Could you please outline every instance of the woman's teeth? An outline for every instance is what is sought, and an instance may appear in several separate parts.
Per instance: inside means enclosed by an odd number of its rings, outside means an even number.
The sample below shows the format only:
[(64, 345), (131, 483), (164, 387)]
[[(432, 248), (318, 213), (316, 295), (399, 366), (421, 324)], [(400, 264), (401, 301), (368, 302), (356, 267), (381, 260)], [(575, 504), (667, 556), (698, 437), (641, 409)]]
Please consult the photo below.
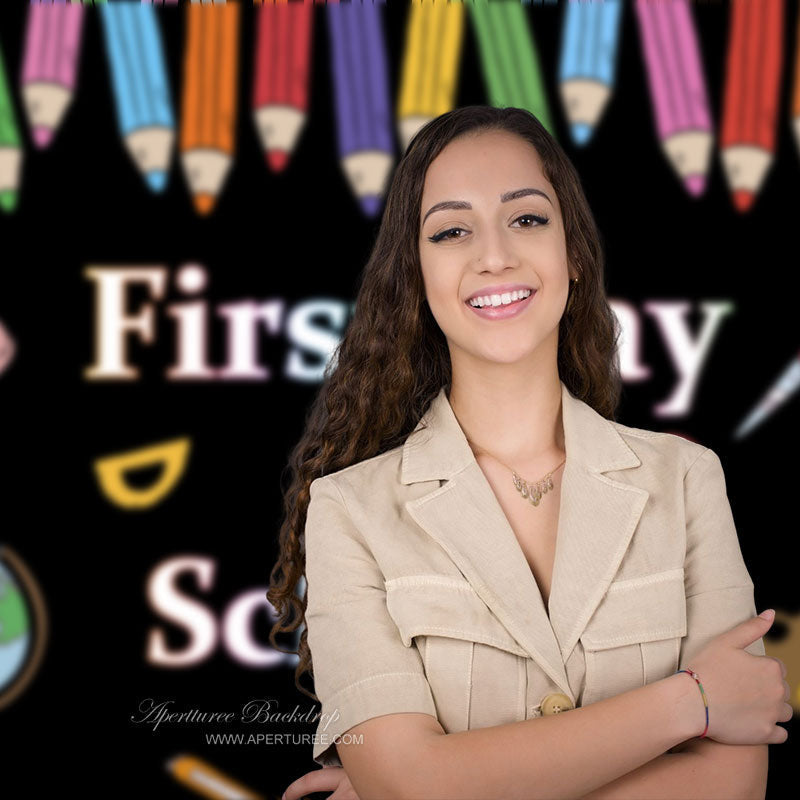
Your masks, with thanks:
[(519, 291), (514, 291), (510, 293), (497, 294), (481, 297), (472, 298), (468, 301), (471, 306), (478, 308), (488, 306), (495, 306), (508, 305), (512, 303), (526, 298), (531, 294), (531, 290), (523, 290)]

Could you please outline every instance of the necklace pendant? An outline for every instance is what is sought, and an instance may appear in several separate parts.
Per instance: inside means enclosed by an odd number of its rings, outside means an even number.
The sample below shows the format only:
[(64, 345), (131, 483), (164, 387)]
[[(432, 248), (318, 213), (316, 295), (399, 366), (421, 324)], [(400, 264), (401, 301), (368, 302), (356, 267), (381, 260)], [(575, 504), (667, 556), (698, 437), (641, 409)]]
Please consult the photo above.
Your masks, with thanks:
[(524, 499), (528, 499), (532, 505), (538, 506), (544, 494), (554, 489), (554, 485), (552, 477), (552, 471), (540, 480), (533, 484), (530, 483), (521, 477), (515, 470), (511, 469), (514, 486)]

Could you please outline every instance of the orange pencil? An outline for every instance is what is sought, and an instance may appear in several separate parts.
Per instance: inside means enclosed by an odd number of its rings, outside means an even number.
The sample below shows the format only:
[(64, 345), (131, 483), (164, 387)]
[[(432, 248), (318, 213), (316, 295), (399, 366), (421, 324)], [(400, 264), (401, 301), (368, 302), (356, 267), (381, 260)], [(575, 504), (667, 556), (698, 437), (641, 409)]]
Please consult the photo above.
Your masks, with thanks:
[(187, 26), (179, 149), (184, 171), (197, 213), (205, 215), (212, 211), (231, 166), (235, 149), (237, 101), (238, 63), (239, 2), (206, 5), (193, 0), (187, 7)]
[(784, 0), (736, 0), (731, 7), (731, 23), (727, 54), (720, 145), (725, 175), (736, 209), (741, 212), (749, 210), (773, 161), (776, 148), (776, 133), (780, 96), (780, 85), (783, 57)]
[(201, 758), (190, 754), (180, 753), (168, 760), (165, 765), (168, 772), (189, 790), (211, 800), (262, 800), (261, 796), (236, 780), (231, 776), (214, 767), (207, 761)]

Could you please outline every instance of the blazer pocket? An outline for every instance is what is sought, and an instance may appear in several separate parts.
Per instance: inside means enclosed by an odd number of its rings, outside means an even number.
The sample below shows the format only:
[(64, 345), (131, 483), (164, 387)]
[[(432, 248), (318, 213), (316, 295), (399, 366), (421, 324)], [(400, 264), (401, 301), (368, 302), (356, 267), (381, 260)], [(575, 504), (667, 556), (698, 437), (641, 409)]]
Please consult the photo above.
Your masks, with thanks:
[(407, 647), (416, 646), (421, 654), (440, 723), (446, 733), (517, 721), (525, 718), (525, 699), (527, 684), (526, 653), (466, 580), (438, 575), (416, 575), (387, 580), (385, 584), (388, 611), (397, 626), (403, 644)]
[(674, 673), (678, 668), (681, 641), (687, 630), (683, 567), (662, 572), (613, 582), (584, 630), (581, 638), (586, 660), (585, 685), (581, 704), (586, 705), (653, 682)]

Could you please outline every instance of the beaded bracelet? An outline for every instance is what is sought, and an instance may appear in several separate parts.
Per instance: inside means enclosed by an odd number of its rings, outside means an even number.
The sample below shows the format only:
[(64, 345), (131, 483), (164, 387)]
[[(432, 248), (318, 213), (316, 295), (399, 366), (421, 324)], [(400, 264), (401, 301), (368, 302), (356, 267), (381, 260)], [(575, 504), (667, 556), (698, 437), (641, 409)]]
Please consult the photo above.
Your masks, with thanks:
[(705, 729), (699, 738), (702, 738), (706, 736), (708, 729), (708, 702), (704, 690), (697, 673), (690, 668), (677, 670), (675, 674), (679, 674), (681, 672), (685, 672), (696, 681), (701, 693), (705, 708), (706, 722)]

